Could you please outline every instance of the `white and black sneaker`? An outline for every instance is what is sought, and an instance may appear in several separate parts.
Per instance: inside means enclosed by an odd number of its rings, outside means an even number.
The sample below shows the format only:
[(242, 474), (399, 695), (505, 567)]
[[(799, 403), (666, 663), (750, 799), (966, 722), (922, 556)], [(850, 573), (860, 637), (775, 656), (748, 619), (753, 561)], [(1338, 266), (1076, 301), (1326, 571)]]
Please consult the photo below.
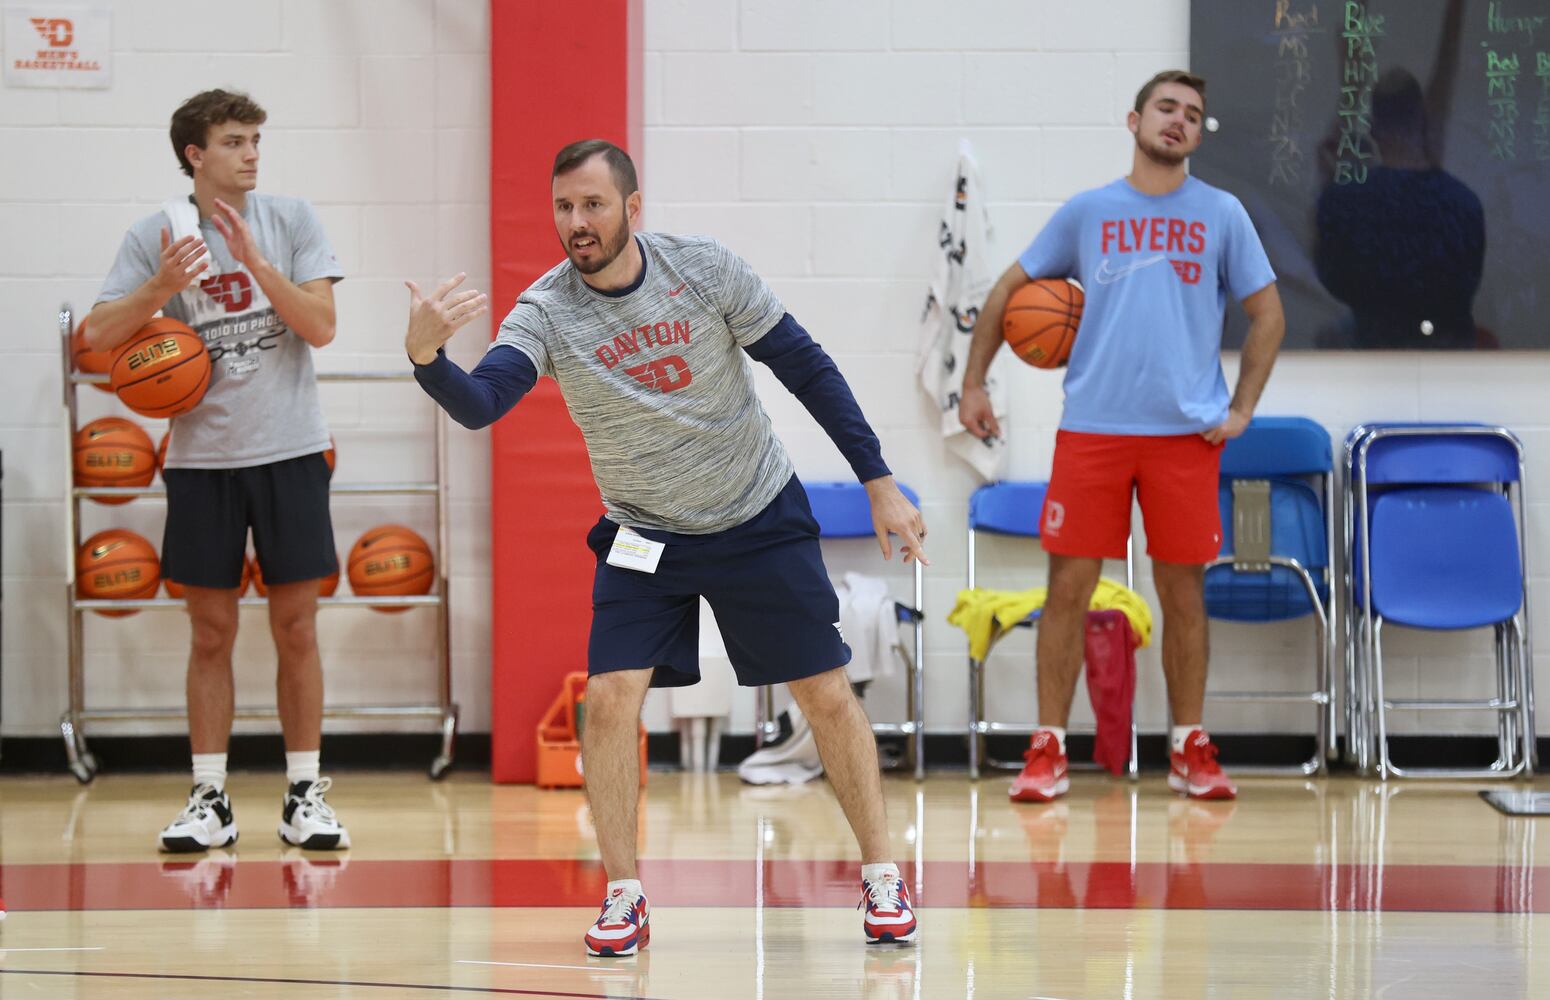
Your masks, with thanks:
[(283, 801), (282, 818), (278, 831), (280, 838), (288, 844), (311, 850), (347, 849), (350, 845), (348, 833), (338, 820), (333, 808), (326, 803), (323, 796), (331, 786), (331, 778), (324, 777), (314, 781), (297, 781), (290, 786)]
[(160, 834), (160, 850), (171, 853), (187, 853), (204, 851), (213, 847), (225, 847), (237, 842), (238, 833), (230, 800), (225, 792), (208, 783), (193, 785), (187, 804), (182, 811)]

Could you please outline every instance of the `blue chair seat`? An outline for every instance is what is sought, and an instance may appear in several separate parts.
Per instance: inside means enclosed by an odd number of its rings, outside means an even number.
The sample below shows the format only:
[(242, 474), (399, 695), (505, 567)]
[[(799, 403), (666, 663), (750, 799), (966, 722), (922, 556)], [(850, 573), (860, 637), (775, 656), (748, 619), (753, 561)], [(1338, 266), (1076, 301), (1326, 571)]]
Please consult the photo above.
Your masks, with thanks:
[(1514, 617), (1521, 606), (1523, 593), (1517, 534), (1511, 503), (1505, 496), (1492, 491), (1455, 487), (1401, 488), (1381, 495), (1373, 505), (1372, 550), (1374, 610), (1390, 622), (1438, 630), (1457, 630), (1484, 627)]

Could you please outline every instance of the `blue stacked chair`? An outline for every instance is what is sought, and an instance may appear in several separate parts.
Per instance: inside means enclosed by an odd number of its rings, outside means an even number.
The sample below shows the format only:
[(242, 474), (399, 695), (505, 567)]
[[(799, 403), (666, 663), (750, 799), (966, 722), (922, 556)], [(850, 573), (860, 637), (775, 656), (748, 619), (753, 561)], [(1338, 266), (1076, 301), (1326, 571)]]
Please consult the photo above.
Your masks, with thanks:
[(1309, 691), (1208, 691), (1209, 700), (1244, 702), (1289, 702), (1310, 704), (1314, 710), (1315, 754), (1293, 769), (1304, 774), (1325, 773), (1333, 745), (1335, 699), (1332, 665), (1336, 636), (1331, 567), (1334, 557), (1332, 522), (1334, 482), (1330, 437), (1318, 423), (1303, 417), (1257, 417), (1240, 437), (1228, 441), (1222, 453), (1219, 494), (1224, 539), (1219, 557), (1208, 565), (1205, 576), (1205, 603), (1210, 618), (1240, 622), (1275, 622), (1311, 616), (1315, 628), (1314, 687)]
[[(1524, 459), (1521, 442), (1508, 429), (1485, 424), (1370, 424), (1353, 431), (1347, 442), (1349, 465), (1348, 572), (1350, 603), (1349, 658), (1364, 687), (1360, 707), (1380, 777), (1458, 777), (1475, 779), (1531, 775), (1536, 767), (1532, 661), (1527, 592), (1526, 510), (1522, 492)], [(1382, 636), (1385, 623), (1438, 631), (1493, 628), (1495, 659), (1495, 694), (1485, 698), (1389, 699), (1384, 692)], [(1405, 769), (1393, 763), (1388, 744), (1388, 710), (1481, 710), (1495, 716), (1498, 758), (1486, 768)]]

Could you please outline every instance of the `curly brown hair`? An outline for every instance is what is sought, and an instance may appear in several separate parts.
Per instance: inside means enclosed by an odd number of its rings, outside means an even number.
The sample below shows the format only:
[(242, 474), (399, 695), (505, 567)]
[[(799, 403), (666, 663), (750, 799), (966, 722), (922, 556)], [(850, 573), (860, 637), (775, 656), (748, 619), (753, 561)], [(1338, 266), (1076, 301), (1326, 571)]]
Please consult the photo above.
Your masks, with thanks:
[(210, 129), (230, 120), (249, 125), (262, 125), (267, 119), (267, 112), (245, 94), (218, 89), (212, 89), (195, 95), (184, 102), (174, 113), (171, 120), (170, 139), (181, 168), (186, 175), (193, 177), (193, 169), (184, 151), (190, 143), (203, 149), (207, 144)]

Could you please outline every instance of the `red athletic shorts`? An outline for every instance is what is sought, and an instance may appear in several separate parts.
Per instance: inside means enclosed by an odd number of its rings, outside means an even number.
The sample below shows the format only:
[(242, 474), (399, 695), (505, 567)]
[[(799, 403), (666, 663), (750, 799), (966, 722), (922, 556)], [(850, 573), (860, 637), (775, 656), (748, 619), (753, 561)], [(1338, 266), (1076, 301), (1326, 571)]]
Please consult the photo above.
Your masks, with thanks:
[(1051, 479), (1040, 521), (1042, 547), (1050, 553), (1079, 557), (1124, 559), (1130, 530), (1133, 493), (1140, 501), (1150, 557), (1169, 563), (1204, 564), (1218, 556), (1221, 542), (1218, 485), (1221, 445), (1212, 445), (1197, 434), (1170, 436), (1111, 435), (1060, 430), (1057, 435)]

